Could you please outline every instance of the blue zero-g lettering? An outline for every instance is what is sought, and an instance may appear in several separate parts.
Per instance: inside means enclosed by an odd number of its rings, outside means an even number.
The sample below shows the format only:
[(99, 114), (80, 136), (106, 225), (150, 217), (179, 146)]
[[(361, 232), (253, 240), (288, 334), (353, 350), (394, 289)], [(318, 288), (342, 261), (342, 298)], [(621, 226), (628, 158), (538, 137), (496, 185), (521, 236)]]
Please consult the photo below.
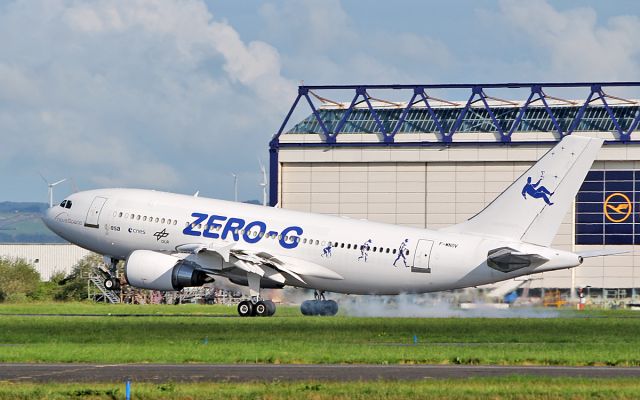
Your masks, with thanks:
[[(261, 221), (253, 221), (245, 226), (245, 230), (243, 234), (243, 239), (248, 243), (256, 243), (261, 240), (265, 233), (267, 228), (265, 223)], [(254, 238), (250, 237), (249, 234), (251, 229), (256, 226), (259, 227), (259, 230)]]
[(222, 232), (221, 237), (224, 241), (230, 231), (233, 236), (233, 241), (239, 241), (239, 235), (238, 231), (245, 225), (245, 221), (243, 219), (231, 217), (228, 220)]
[(292, 249), (298, 246), (299, 242), (298, 241), (298, 236), (292, 236), (292, 243), (286, 243), (285, 238), (290, 232), (294, 232), (298, 235), (302, 235), (304, 230), (300, 227), (295, 226), (291, 226), (284, 229), (281, 233), (281, 238), (279, 239), (279, 243), (283, 248), (288, 249)]
[(217, 221), (223, 221), (227, 219), (227, 217), (223, 216), (215, 215), (211, 215), (208, 220), (206, 226), (207, 224), (207, 228), (203, 231), (202, 235), (205, 237), (217, 239), (221, 236), (217, 233), (213, 232), (211, 232), (211, 230), (220, 228), (223, 225), (214, 222)]
[(197, 213), (192, 213), (191, 216), (197, 218), (183, 230), (183, 234), (187, 235), (196, 236), (201, 236), (201, 232), (198, 231), (193, 229), (203, 222), (207, 217), (208, 216), (207, 214)]

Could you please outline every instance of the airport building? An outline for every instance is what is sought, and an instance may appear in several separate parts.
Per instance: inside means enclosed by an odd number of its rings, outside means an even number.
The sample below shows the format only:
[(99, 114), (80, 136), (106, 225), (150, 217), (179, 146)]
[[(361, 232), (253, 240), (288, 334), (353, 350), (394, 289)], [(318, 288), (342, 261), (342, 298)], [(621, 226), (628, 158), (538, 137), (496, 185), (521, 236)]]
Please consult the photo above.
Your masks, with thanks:
[(4, 243), (0, 245), (0, 257), (11, 259), (21, 259), (32, 265), (40, 275), (42, 281), (46, 281), (50, 280), (51, 276), (61, 272), (68, 276), (72, 271), (74, 266), (83, 258), (92, 253), (91, 252), (78, 246), (67, 243), (45, 244), (30, 244)]
[[(633, 252), (640, 243), (640, 82), (608, 83), (444, 85), (301, 86), (288, 114), (270, 143), (270, 203), (285, 208), (404, 225), (436, 229), (465, 221), (481, 210), (551, 148), (563, 136), (571, 134), (604, 138), (605, 143), (580, 190), (573, 207), (566, 215), (552, 246), (560, 249), (578, 251), (611, 247), (628, 250), (628, 254), (588, 259), (577, 269), (543, 273), (531, 287), (566, 289), (584, 287), (630, 298), (640, 294), (640, 253)], [(545, 175), (534, 178), (544, 182)], [(422, 275), (415, 279), (429, 279)]]

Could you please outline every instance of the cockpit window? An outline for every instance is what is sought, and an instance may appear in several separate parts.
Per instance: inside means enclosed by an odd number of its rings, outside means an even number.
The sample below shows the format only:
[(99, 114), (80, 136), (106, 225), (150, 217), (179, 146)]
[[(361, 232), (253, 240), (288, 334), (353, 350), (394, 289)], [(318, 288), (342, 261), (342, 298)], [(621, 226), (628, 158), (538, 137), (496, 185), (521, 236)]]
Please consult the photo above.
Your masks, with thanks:
[(63, 200), (60, 204), (60, 207), (65, 208), (66, 208), (67, 200)]
[(72, 205), (72, 201), (68, 200), (67, 199), (67, 203), (65, 207), (65, 208), (70, 209), (71, 209)]

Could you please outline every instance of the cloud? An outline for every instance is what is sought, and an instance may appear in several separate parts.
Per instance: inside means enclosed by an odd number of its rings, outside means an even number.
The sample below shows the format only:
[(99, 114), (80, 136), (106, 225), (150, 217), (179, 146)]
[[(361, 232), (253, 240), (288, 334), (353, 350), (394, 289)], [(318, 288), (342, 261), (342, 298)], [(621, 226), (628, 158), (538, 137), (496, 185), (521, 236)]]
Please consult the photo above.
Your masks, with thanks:
[(288, 43), (287, 50), (282, 52), (287, 74), (314, 84), (336, 84), (408, 82), (427, 81), (436, 71), (449, 68), (453, 60), (446, 44), (437, 37), (431, 35), (425, 30), (419, 34), (399, 27), (393, 30), (371, 23), (364, 30), (356, 24), (351, 15), (347, 13), (339, 0), (320, 1), (286, 1), (264, 4), (260, 10), (267, 26), (267, 35), (273, 43)]
[(574, 81), (579, 80), (605, 81), (620, 80), (638, 80), (640, 76), (640, 40), (640, 18), (636, 15), (622, 15), (610, 18), (604, 24), (599, 23), (596, 11), (588, 7), (573, 8), (566, 11), (560, 11), (544, 0), (536, 0), (524, 2), (511, 0), (502, 0), (500, 4), (500, 20), (508, 22), (512, 30), (517, 34), (524, 34), (534, 47), (542, 49), (542, 56), (538, 61), (539, 67), (558, 80)]
[(97, 0), (89, 1), (16, 1), (3, 5), (0, 20), (0, 129), (7, 138), (0, 150), (2, 174), (12, 174), (15, 165), (62, 176), (72, 175), (84, 186), (139, 186), (190, 192), (196, 186), (206, 195), (224, 196), (228, 170), (246, 174), (257, 169), (257, 156), (266, 152), (267, 144), (288, 104), (274, 99), (294, 99), (295, 84), (282, 76), (279, 52), (272, 46), (260, 40), (246, 42), (228, 22), (216, 18), (201, 0), (173, 2), (156, 0), (135, 0), (124, 2)]

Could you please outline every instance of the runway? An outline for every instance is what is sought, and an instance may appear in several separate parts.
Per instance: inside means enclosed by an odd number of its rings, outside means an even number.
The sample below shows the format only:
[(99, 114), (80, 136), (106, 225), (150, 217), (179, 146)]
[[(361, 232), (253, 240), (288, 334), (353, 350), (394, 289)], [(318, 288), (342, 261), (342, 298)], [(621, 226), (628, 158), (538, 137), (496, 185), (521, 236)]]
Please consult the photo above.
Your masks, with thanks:
[(594, 378), (635, 377), (640, 378), (640, 367), (573, 367), (551, 366), (470, 366), (448, 365), (272, 365), (250, 364), (239, 365), (203, 364), (180, 364), (176, 365), (162, 364), (18, 364), (2, 363), (0, 367), (0, 381), (19, 382), (119, 382), (127, 380), (153, 382), (199, 382), (214, 381), (235, 382), (258, 381), (307, 381), (311, 380), (328, 381), (412, 380), (481, 377), (490, 377), (510, 375), (525, 375), (563, 377), (585, 377)]

